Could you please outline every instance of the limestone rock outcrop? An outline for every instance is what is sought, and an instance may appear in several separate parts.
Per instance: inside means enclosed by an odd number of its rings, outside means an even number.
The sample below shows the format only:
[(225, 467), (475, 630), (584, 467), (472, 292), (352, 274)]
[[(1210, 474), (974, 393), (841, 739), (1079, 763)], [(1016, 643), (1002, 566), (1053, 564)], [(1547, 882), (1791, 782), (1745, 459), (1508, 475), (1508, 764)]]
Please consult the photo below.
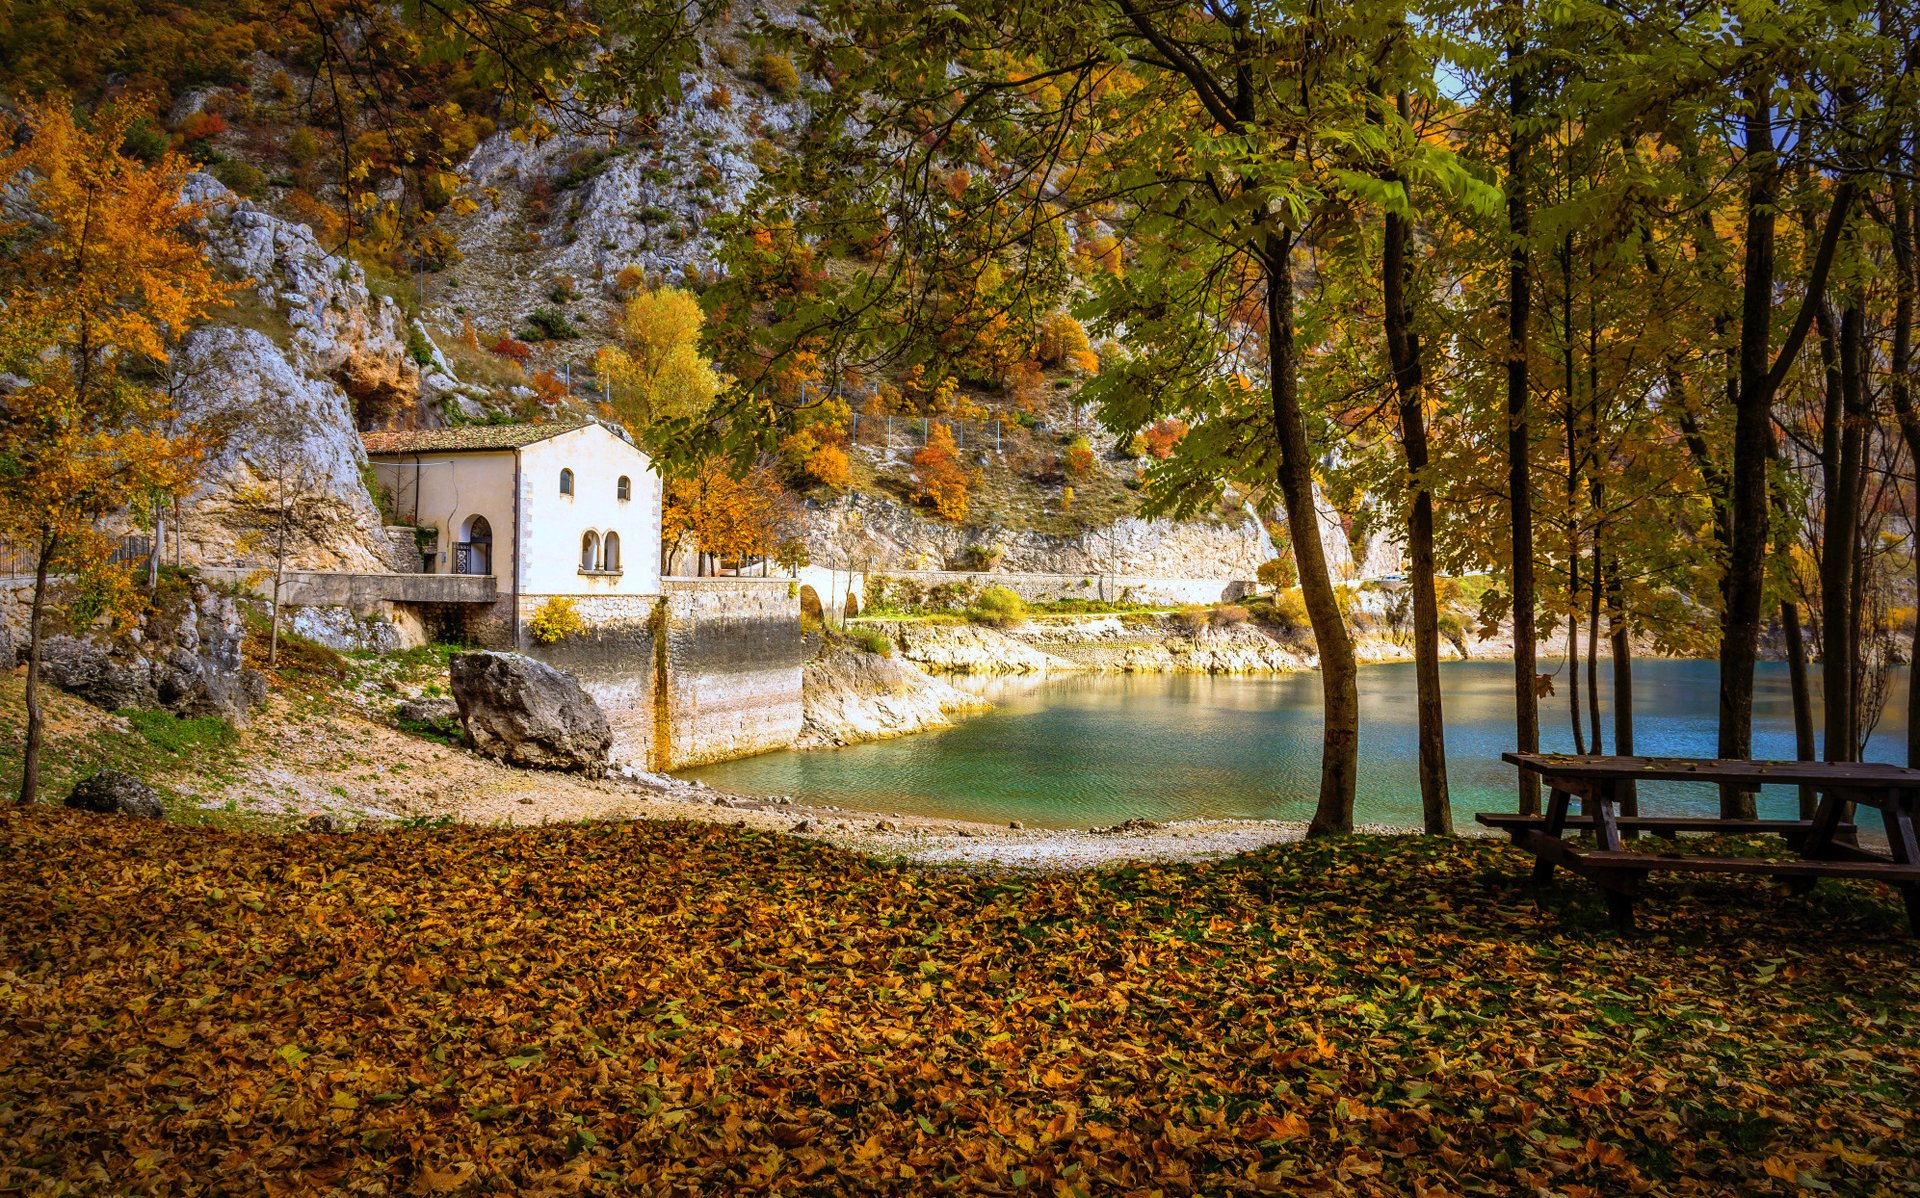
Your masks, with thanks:
[(58, 687), (105, 708), (164, 709), (184, 717), (219, 717), (241, 725), (266, 698), (266, 679), (244, 665), (241, 652), (245, 631), (237, 601), (199, 582), (164, 588), (126, 636), (112, 637), (100, 632), (52, 635), (43, 642), (41, 655), (43, 675)]
[(987, 674), (1040, 674), (1073, 667), (1000, 630), (976, 625), (903, 622), (883, 625), (903, 657), (932, 672)]
[(117, 770), (107, 769), (96, 773), (76, 784), (63, 803), (69, 808), (103, 814), (121, 814), (157, 820), (165, 818), (164, 808), (160, 797), (156, 791), (137, 778)]
[(482, 754), (518, 766), (576, 772), (591, 778), (605, 775), (613, 736), (604, 713), (573, 677), (531, 657), (498, 651), (456, 654), (450, 661), (451, 687), (469, 745)]
[(953, 715), (986, 709), (992, 705), (933, 677), (915, 665), (896, 656), (883, 656), (857, 646), (839, 645), (826, 648), (805, 666), (803, 677), (803, 722), (794, 748), (842, 746), (950, 726)]

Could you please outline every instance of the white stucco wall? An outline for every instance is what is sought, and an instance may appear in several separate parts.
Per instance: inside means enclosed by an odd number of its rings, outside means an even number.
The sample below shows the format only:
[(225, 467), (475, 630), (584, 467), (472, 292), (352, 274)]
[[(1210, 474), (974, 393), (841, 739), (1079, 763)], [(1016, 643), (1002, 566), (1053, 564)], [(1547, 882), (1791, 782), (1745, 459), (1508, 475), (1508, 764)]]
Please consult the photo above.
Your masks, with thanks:
[[(484, 516), (493, 533), (492, 569), (503, 595), (635, 596), (660, 594), (661, 483), (644, 452), (599, 425), (590, 425), (519, 449), (520, 488), (517, 535), (514, 489), (516, 453), (510, 450), (381, 455), (372, 462), (402, 521), (410, 517), (440, 532), (434, 573), (453, 572), (453, 544), (466, 540), (472, 516)], [(614, 532), (620, 539), (619, 572), (581, 571), (581, 536), (589, 530), (601, 539)], [(560, 492), (561, 471), (573, 471), (573, 494)], [(618, 479), (630, 479), (630, 499), (618, 499)], [(516, 573), (516, 547), (524, 547), (525, 560)]]
[(513, 569), (514, 522), (513, 491), (514, 454), (510, 451), (489, 452), (435, 453), (374, 458), (373, 464), (380, 481), (392, 497), (397, 514), (402, 521), (417, 513), (418, 524), (439, 530), (438, 552), (431, 573), (453, 573), (453, 544), (464, 539), (472, 517), (482, 515), (491, 527), (493, 538), (492, 574), (499, 579), (502, 592), (508, 591)]
[[(521, 537), (526, 549), (526, 564), (518, 585), (521, 595), (658, 595), (661, 483), (644, 452), (596, 424), (521, 449)], [(620, 574), (581, 571), (581, 540), (589, 530), (602, 539), (611, 531), (620, 539)], [(561, 470), (574, 472), (573, 495), (560, 493)], [(630, 499), (617, 498), (617, 480), (624, 475), (631, 480)]]

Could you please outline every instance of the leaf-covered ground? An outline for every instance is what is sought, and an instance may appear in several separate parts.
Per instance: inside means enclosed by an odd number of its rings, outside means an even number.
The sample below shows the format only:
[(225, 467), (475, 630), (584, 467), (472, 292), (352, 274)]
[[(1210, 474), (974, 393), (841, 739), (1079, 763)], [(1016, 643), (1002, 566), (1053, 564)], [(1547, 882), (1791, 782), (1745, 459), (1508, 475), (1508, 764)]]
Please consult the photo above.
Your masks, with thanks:
[(1527, 860), (1495, 842), (1368, 839), (1283, 847), (1224, 864), (998, 879), (896, 866), (802, 841), (707, 825), (636, 823), (281, 836), (11, 808), (0, 814), (0, 1193), (1085, 1193), (1607, 1194), (1919, 1191), (1920, 953), (1889, 894), (1832, 882), (1798, 900), (1737, 880), (1657, 886), (1637, 934), (1608, 932), (1591, 890), (1575, 881), (1539, 897), (1523, 885)]

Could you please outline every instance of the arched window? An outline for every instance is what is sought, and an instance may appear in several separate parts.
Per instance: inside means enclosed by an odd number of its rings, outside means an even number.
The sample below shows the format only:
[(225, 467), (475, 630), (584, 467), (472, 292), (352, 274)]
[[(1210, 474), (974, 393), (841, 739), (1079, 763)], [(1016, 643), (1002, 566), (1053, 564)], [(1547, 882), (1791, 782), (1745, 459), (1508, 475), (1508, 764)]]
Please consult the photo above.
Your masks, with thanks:
[(591, 572), (597, 568), (599, 552), (599, 538), (594, 532), (590, 531), (583, 534), (581, 545), (581, 570)]
[(611, 531), (605, 535), (600, 561), (600, 568), (603, 572), (616, 573), (620, 571), (620, 540), (618, 534)]
[(570, 468), (561, 470), (559, 490), (561, 495), (572, 496), (575, 492), (574, 475)]
[(622, 501), (628, 501), (631, 497), (631, 485), (629, 477), (622, 475), (617, 482), (617, 500)]
[(454, 545), (453, 571), (458, 574), (485, 575), (492, 573), (491, 547), (492, 539), (490, 525), (484, 516), (475, 514), (465, 522), (462, 539)]

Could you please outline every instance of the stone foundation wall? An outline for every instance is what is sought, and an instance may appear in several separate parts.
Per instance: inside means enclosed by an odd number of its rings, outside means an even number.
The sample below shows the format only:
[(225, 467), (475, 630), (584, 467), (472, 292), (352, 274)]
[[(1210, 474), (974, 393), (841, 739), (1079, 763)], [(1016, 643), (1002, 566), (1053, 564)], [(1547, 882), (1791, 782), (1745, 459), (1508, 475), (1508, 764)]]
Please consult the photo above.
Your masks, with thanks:
[(802, 723), (803, 648), (796, 586), (786, 579), (663, 579), (667, 641), (660, 665), (667, 689), (656, 701), (667, 728), (654, 750), (654, 769), (675, 768), (747, 756), (787, 746), (799, 735)]
[[(614, 733), (612, 759), (662, 771), (784, 748), (799, 735), (802, 722), (801, 685), (803, 658), (798, 599), (787, 579), (690, 579), (664, 581), (662, 596), (572, 596), (589, 629), (547, 646), (524, 634), (522, 650), (574, 676), (605, 712)], [(548, 597), (524, 595), (519, 600), (522, 626)], [(484, 618), (496, 634), (510, 626), (504, 612)]]
[[(661, 599), (653, 596), (575, 596), (576, 607), (589, 625), (588, 631), (545, 646), (528, 635), (524, 639), (527, 653), (573, 676), (602, 709), (614, 734), (610, 754), (612, 761), (649, 764), (654, 761), (656, 713), (656, 630)], [(522, 596), (522, 609), (529, 619), (548, 596)]]

